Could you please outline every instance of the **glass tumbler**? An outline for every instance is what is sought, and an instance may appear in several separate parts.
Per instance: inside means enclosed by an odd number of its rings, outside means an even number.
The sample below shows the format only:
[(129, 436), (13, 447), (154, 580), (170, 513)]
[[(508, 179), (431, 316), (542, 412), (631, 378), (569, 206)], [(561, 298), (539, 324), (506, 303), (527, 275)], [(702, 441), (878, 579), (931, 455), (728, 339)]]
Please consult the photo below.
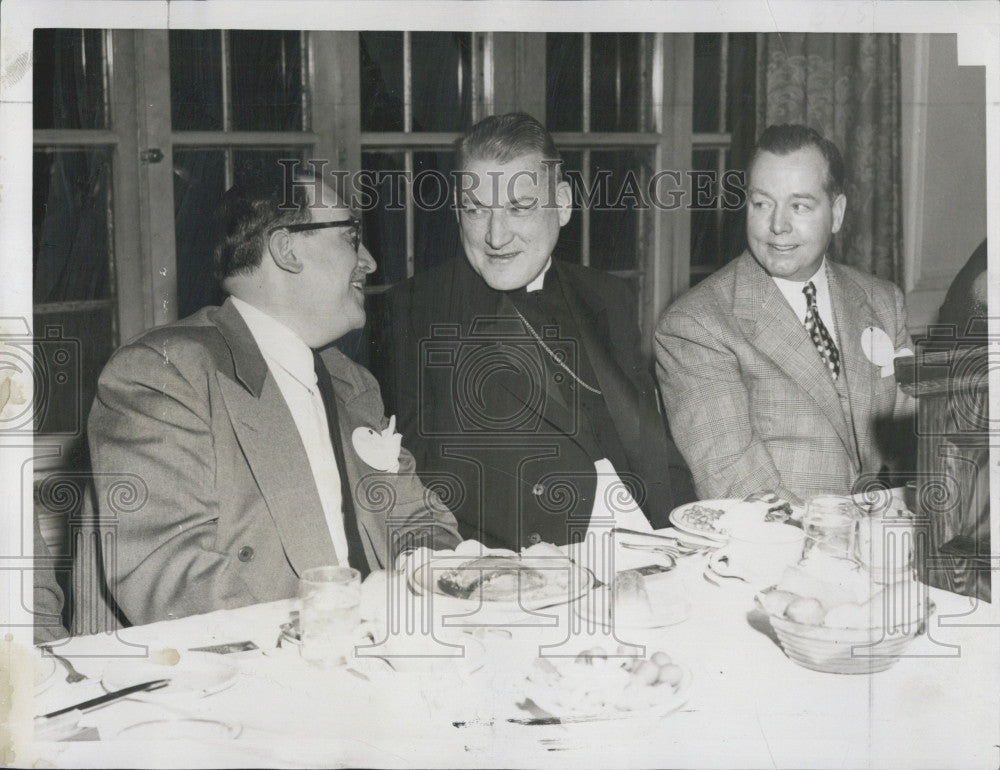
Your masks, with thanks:
[(357, 632), (360, 625), (361, 584), (359, 570), (332, 565), (307, 569), (301, 574), (299, 582), (299, 595), (301, 602), (299, 619), (302, 642), (301, 656), (312, 664), (326, 667), (342, 665), (353, 655), (353, 647), (357, 641)]
[(803, 561), (815, 555), (823, 554), (830, 557), (856, 561), (856, 543), (859, 512), (851, 497), (826, 495), (809, 498), (801, 524), (806, 534), (801, 557)]

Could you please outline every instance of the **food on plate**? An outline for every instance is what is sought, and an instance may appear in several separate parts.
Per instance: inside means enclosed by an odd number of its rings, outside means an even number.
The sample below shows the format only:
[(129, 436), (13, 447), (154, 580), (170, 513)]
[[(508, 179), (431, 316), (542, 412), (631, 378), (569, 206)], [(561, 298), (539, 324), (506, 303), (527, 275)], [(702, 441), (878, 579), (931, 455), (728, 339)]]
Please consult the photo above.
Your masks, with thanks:
[(789, 603), (784, 612), (785, 617), (796, 622), (813, 625), (818, 624), (823, 621), (826, 612), (819, 600), (809, 597), (798, 597)]
[(650, 615), (652, 610), (646, 586), (645, 577), (639, 572), (635, 570), (624, 570), (615, 575), (613, 587), (613, 600), (612, 611), (620, 617), (628, 616), (641, 618)]
[(781, 590), (800, 596), (816, 598), (827, 610), (845, 603), (866, 601), (871, 594), (871, 581), (869, 573), (857, 565), (853, 565), (843, 560), (831, 558), (822, 562), (816, 561), (787, 567), (776, 587)]
[(514, 558), (490, 555), (464, 562), (452, 569), (443, 572), (436, 583), (442, 593), (465, 600), (474, 595), (481, 596), (484, 601), (516, 601), (520, 599), (564, 593), (568, 586), (568, 575), (565, 569), (538, 570)]
[(800, 597), (796, 594), (785, 590), (775, 589), (774, 590), (763, 592), (758, 596), (759, 601), (765, 611), (770, 614), (777, 615), (783, 615), (791, 602)]
[(870, 573), (857, 567), (846, 566), (843, 559), (808, 561), (787, 569), (779, 583), (774, 587), (757, 595), (757, 603), (769, 614), (803, 624), (840, 629), (883, 629), (890, 631), (897, 629), (907, 632), (925, 619), (926, 602), (918, 585), (909, 581), (900, 581), (881, 588), (872, 582)]
[(828, 611), (823, 619), (823, 625), (833, 628), (840, 628), (861, 629), (868, 628), (874, 625), (874, 619), (870, 618), (867, 606), (851, 602), (833, 608)]
[(918, 623), (923, 619), (924, 599), (916, 584), (906, 581), (900, 581), (886, 586), (871, 597), (864, 606), (865, 612), (873, 621), (872, 625), (884, 626), (887, 630), (901, 629), (905, 631), (913, 624)]
[(674, 663), (668, 654), (661, 651), (646, 659), (635, 655), (632, 648), (621, 646), (612, 654), (600, 647), (585, 650), (574, 658), (537, 658), (529, 670), (527, 677), (535, 692), (529, 694), (545, 709), (549, 704), (562, 713), (597, 714), (618, 711), (635, 711), (649, 708), (675, 694), (679, 689), (684, 678), (684, 669)]
[(698, 504), (694, 504), (683, 511), (682, 517), (684, 524), (696, 530), (711, 532), (717, 532), (716, 523), (721, 517), (725, 515), (725, 511), (711, 508)]

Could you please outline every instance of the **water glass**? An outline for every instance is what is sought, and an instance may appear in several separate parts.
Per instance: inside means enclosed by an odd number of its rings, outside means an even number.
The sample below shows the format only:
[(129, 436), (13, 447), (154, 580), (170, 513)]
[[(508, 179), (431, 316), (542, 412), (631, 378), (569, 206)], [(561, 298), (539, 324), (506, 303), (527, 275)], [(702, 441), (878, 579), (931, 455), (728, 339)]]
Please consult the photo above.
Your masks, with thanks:
[(859, 512), (853, 500), (849, 497), (828, 495), (809, 498), (801, 524), (806, 535), (801, 558), (805, 560), (814, 554), (824, 554), (829, 557), (856, 560), (856, 535), (859, 518)]
[(353, 654), (353, 648), (357, 641), (357, 631), (360, 624), (361, 584), (359, 571), (348, 567), (324, 566), (304, 570), (299, 581), (299, 595), (301, 602), (299, 621), (302, 640), (301, 655), (311, 663), (321, 666), (335, 666), (344, 664)]

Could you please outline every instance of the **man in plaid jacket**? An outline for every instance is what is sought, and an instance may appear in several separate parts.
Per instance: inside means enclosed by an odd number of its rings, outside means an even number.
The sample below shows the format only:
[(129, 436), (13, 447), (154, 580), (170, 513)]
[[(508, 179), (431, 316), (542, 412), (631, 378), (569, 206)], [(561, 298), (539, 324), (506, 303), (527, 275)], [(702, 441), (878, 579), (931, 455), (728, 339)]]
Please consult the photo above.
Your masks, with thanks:
[(821, 493), (847, 494), (860, 478), (899, 468), (907, 446), (915, 444), (912, 428), (914, 401), (897, 388), (892, 358), (911, 346), (901, 291), (894, 285), (826, 258), (832, 235), (840, 230), (846, 207), (843, 160), (835, 145), (803, 125), (770, 126), (762, 135), (749, 166), (747, 214), (748, 251), (683, 295), (661, 316), (656, 333), (657, 371), (675, 441), (691, 468), (697, 492), (701, 498), (742, 497), (768, 488), (791, 500)]

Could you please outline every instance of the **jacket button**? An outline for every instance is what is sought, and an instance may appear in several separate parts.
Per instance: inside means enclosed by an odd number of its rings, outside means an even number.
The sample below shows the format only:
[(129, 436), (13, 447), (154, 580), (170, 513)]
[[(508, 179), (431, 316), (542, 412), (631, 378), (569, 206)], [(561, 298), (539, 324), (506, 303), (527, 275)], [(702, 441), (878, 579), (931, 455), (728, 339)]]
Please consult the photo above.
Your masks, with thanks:
[(545, 486), (539, 483), (533, 486), (531, 491), (533, 495), (538, 496), (542, 496), (545, 492)]
[(528, 541), (530, 545), (534, 545), (541, 542), (541, 538), (540, 534), (536, 533), (531, 533), (528, 537)]
[(254, 556), (254, 549), (249, 546), (243, 546), (238, 553), (238, 559), (242, 562), (248, 562), (252, 560)]

